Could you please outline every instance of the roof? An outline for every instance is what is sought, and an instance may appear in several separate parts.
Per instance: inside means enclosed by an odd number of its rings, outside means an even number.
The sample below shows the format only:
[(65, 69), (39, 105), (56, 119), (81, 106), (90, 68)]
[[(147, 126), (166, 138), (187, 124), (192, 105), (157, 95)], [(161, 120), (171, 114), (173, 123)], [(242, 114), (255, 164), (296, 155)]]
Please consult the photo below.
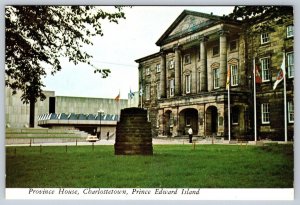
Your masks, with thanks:
[[(171, 33), (185, 17), (189, 15), (205, 18), (210, 20), (206, 22), (206, 27), (207, 25), (208, 24), (213, 24), (213, 23), (221, 21), (221, 16), (217, 16), (215, 15), (209, 14), (193, 11), (188, 10), (184, 10), (176, 19), (170, 26), (163, 34), (156, 43), (156, 45), (161, 46), (163, 42)], [(200, 27), (205, 26), (204, 24)]]

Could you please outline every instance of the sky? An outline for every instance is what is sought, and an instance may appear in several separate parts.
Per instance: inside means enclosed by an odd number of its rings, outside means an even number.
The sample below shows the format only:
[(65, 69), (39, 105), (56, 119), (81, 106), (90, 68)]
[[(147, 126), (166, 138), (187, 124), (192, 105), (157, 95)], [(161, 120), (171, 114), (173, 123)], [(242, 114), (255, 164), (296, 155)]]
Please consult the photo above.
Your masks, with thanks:
[[(210, 14), (211, 12), (216, 15), (230, 14), (233, 10), (233, 6), (191, 6), (187, 7), (179, 6), (136, 6), (132, 7), (124, 8), (126, 19), (121, 19), (118, 24), (106, 22), (105, 20), (102, 24), (104, 35), (92, 39), (94, 46), (87, 46), (86, 49), (94, 58), (90, 61), (98, 68), (107, 68), (111, 70), (109, 77), (105, 78), (101, 78), (101, 74), (94, 74), (94, 68), (88, 65), (81, 63), (75, 66), (73, 63), (69, 63), (67, 59), (62, 59), (62, 70), (58, 72), (53, 76), (49, 74), (43, 81), (46, 86), (43, 90), (48, 90), (55, 91), (56, 96), (73, 96), (84, 97), (107, 98), (114, 98), (120, 93), (121, 99), (126, 99), (130, 90), (134, 92), (138, 90), (138, 65), (135, 60), (149, 55), (159, 51), (159, 47), (155, 45), (156, 42), (181, 13), (184, 9), (206, 13)], [(104, 7), (105, 10), (112, 8)]]

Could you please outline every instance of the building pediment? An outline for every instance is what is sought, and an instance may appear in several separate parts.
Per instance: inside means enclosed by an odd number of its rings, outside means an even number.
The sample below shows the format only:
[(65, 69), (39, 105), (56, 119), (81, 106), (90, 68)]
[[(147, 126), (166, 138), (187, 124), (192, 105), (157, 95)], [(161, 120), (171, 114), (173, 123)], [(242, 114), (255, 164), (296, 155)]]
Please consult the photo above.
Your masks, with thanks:
[(206, 14), (204, 13), (185, 10), (180, 14), (180, 15), (171, 25), (160, 38), (156, 43), (156, 45), (160, 46), (164, 44), (185, 36), (191, 34), (191, 33), (199, 31), (215, 24), (220, 21), (221, 17), (213, 15)]

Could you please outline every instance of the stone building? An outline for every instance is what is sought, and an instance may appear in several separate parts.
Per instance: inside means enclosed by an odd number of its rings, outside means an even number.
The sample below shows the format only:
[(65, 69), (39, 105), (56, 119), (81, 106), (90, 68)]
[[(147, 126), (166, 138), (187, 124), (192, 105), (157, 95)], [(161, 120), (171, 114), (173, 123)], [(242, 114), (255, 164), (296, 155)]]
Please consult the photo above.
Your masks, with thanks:
[[(253, 136), (253, 58), (257, 59), (257, 63), (261, 69), (262, 83), (257, 85), (257, 129), (260, 137), (274, 137), (281, 138), (283, 125), (283, 92), (282, 83), (273, 91), (273, 86), (283, 58), (282, 51), (285, 50), (287, 55), (287, 70), (291, 74), (287, 80), (289, 130), (289, 138), (293, 137), (293, 35), (292, 31), (293, 27), (292, 18), (290, 24), (277, 27), (272, 33), (266, 33), (249, 36), (244, 33), (242, 22), (225, 20), (218, 16), (192, 11), (184, 10), (163, 34), (155, 44), (160, 47), (160, 51), (135, 61), (139, 64), (139, 87), (143, 92), (141, 105), (148, 110), (149, 119), (152, 123), (152, 136), (180, 136), (185, 135), (188, 128), (192, 127), (195, 136), (209, 136), (214, 135), (228, 138), (229, 120), (228, 110), (230, 110), (230, 129), (232, 138), (248, 138)], [(227, 82), (230, 82), (230, 109), (228, 107), (228, 91), (226, 87)], [(227, 77), (228, 68), (230, 72), (230, 81)]]

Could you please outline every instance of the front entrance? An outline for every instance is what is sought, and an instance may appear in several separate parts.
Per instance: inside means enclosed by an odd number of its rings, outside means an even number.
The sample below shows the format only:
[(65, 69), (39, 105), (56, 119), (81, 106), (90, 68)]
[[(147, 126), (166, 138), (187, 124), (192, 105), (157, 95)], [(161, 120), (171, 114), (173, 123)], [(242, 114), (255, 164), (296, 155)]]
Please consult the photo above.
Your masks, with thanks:
[(183, 110), (179, 113), (179, 127), (178, 134), (184, 135), (188, 135), (187, 130), (191, 127), (193, 131), (193, 134), (196, 135), (198, 134), (198, 112), (196, 109), (192, 108), (188, 108)]
[(208, 135), (210, 135), (217, 134), (218, 130), (218, 116), (217, 107), (213, 106), (209, 106), (206, 111), (206, 130), (205, 134)]

